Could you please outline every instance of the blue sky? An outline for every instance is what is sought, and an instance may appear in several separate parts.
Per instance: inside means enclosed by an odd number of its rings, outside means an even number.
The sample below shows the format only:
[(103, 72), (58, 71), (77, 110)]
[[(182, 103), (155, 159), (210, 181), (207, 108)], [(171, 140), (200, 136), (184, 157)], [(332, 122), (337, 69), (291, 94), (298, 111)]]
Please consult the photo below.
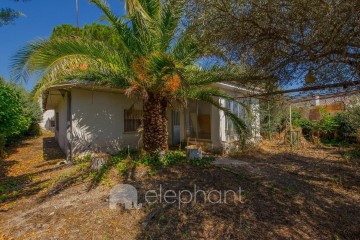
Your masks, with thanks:
[[(10, 7), (20, 11), (26, 15), (16, 20), (13, 24), (1, 27), (0, 28), (0, 75), (9, 80), (9, 68), (11, 56), (20, 48), (28, 42), (36, 39), (49, 37), (54, 27), (63, 23), (76, 25), (76, 19), (75, 4), (76, 0), (28, 0), (16, 2), (9, 0), (0, 0), (0, 7)], [(103, 15), (96, 6), (88, 2), (88, 0), (79, 0), (79, 22), (80, 26), (94, 22), (100, 22), (99, 18)], [(107, 0), (111, 7), (117, 14), (122, 15), (124, 7), (124, 2), (120, 0)], [(24, 84), (27, 90), (31, 90), (36, 79), (33, 79)]]

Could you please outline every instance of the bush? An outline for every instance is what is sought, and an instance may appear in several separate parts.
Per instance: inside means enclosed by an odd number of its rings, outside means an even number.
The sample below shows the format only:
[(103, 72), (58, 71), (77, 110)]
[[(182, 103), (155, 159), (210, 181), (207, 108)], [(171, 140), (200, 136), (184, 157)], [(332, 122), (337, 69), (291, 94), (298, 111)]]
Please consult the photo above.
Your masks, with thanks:
[(33, 100), (30, 94), (26, 92), (23, 88), (7, 83), (1, 78), (0, 79), (0, 149), (0, 153), (4, 152), (5, 145), (6, 145), (19, 139), (21, 136), (28, 135), (35, 133), (38, 133), (37, 126), (36, 126), (41, 119), (41, 110), (39, 104)]
[(184, 152), (180, 151), (169, 151), (165, 153), (165, 154), (161, 159), (162, 164), (166, 166), (169, 165), (174, 164), (185, 161), (186, 159), (186, 154)]

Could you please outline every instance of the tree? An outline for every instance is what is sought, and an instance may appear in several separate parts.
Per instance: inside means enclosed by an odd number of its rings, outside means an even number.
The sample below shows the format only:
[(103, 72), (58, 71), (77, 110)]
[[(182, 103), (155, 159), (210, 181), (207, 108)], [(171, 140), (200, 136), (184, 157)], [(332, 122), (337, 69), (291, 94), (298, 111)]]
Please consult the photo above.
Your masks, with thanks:
[(83, 28), (79, 28), (68, 24), (63, 24), (58, 26), (54, 28), (50, 39), (67, 38), (80, 38), (88, 40), (90, 39), (100, 41), (112, 46), (113, 47), (119, 49), (121, 52), (121, 48), (120, 44), (121, 40), (117, 33), (111, 26), (103, 25), (95, 23), (90, 24), (92, 25), (86, 25), (85, 24)]
[(222, 110), (234, 123), (239, 133), (245, 134), (247, 128), (243, 121), (238, 118), (228, 109), (222, 107), (214, 97), (219, 97), (237, 101), (223, 92), (210, 86), (213, 83), (221, 81), (240, 81), (251, 76), (246, 70), (233, 67), (217, 66), (202, 68), (197, 64), (204, 52), (201, 43), (197, 42), (185, 29), (181, 29), (180, 22), (183, 15), (184, 5), (178, 1), (147, 0), (127, 1), (126, 18), (121, 18), (115, 15), (103, 0), (92, 0), (91, 2), (101, 9), (105, 16), (104, 18), (112, 25), (112, 31), (118, 35), (117, 46), (98, 40), (82, 38), (55, 38), (48, 40), (40, 40), (30, 43), (23, 48), (14, 56), (12, 66), (14, 79), (27, 79), (27, 76), (33, 72), (40, 72), (44, 74), (39, 84), (39, 89), (43, 89), (52, 84), (69, 79), (85, 79), (99, 85), (126, 89), (126, 95), (130, 97), (137, 97), (143, 101), (143, 143), (145, 151), (152, 154), (160, 150), (166, 150), (168, 146), (167, 141), (168, 137), (166, 112), (169, 105), (185, 105), (188, 98), (209, 102)]
[(23, 15), (22, 13), (13, 9), (9, 8), (1, 8), (0, 11), (0, 27), (4, 26), (5, 25), (9, 24), (19, 17)]
[[(0, 27), (7, 25), (11, 23), (18, 18), (22, 16), (24, 16), (24, 14), (16, 10), (9, 8), (0, 8)], [(20, 0), (13, 0), (17, 2)]]
[(205, 43), (215, 47), (220, 56), (243, 63), (248, 64), (273, 74), (281, 80), (283, 84), (295, 84), (304, 83), (303, 78), (308, 83), (318, 82), (349, 81), (359, 78), (360, 70), (360, 1), (354, 1), (340, 0), (336, 1), (292, 0), (281, 0), (277, 1), (269, 0), (192, 0), (188, 9), (188, 22)]

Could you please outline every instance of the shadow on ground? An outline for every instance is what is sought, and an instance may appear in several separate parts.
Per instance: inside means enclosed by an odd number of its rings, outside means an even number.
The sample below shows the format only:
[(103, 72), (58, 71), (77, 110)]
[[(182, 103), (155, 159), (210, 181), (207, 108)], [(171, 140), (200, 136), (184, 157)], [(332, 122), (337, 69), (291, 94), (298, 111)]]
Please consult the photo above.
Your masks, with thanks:
[(360, 235), (360, 175), (358, 165), (353, 163), (347, 163), (337, 156), (335, 159), (333, 149), (326, 149), (322, 155), (311, 154), (307, 156), (297, 153), (277, 153), (273, 154), (266, 152), (249, 156), (242, 156), (242, 161), (246, 161), (256, 168), (259, 174), (249, 173), (248, 169), (241, 167), (233, 167), (227, 170), (218, 168), (202, 169), (184, 166), (160, 174), (157, 182), (148, 182), (132, 181), (133, 184), (146, 189), (158, 189), (157, 185), (163, 182), (163, 191), (168, 189), (193, 191), (193, 184), (197, 185), (206, 191), (236, 189), (240, 186), (244, 192), (242, 197), (246, 202), (238, 205), (230, 204), (214, 204), (201, 202), (193, 205), (187, 204), (178, 209), (178, 205), (160, 205), (154, 216), (146, 228), (142, 230), (137, 239), (229, 239), (338, 239), (357, 239)]
[[(13, 210), (3, 215), (8, 220), (0, 225), (6, 229), (5, 236), (39, 239), (48, 239), (55, 236), (60, 239), (77, 238), (108, 239), (357, 239), (360, 235), (360, 177), (358, 161), (345, 161), (335, 149), (311, 149), (302, 152), (296, 151), (254, 151), (247, 155), (242, 155), (238, 157), (252, 168), (244, 166), (208, 167), (197, 167), (186, 164), (181, 164), (162, 169), (155, 173), (143, 167), (133, 168), (121, 179), (110, 172), (106, 184), (126, 183), (135, 186), (138, 191), (139, 202), (143, 204), (143, 208), (136, 210), (126, 210), (120, 206), (114, 210), (109, 208), (109, 187), (105, 185), (93, 185), (93, 181), (83, 181), (76, 165), (67, 165), (65, 170), (74, 171), (73, 180), (63, 185), (58, 194), (43, 199), (39, 202), (39, 194), (26, 204), (16, 205)], [(162, 191), (162, 197), (166, 190), (181, 191), (187, 190), (194, 194), (194, 185), (199, 190), (203, 190), (207, 193), (198, 192), (196, 201), (179, 205), (178, 197), (173, 204), (158, 202), (150, 206), (145, 204), (145, 196), (149, 190)], [(29, 172), (34, 176), (31, 183), (36, 184), (41, 181), (51, 181), (63, 171), (56, 166), (56, 159), (46, 161), (31, 162), (34, 167)], [(216, 203), (219, 195), (213, 190), (238, 192), (240, 187), (242, 191), (241, 202), (231, 194), (226, 203)], [(14, 168), (22, 162), (18, 159), (7, 159), (9, 165), (7, 178)], [(43, 142), (55, 149), (48, 138)], [(188, 194), (184, 193), (182, 201), (189, 201)], [(36, 143), (42, 147), (42, 142)]]
[(48, 186), (52, 179), (52, 173), (60, 170), (64, 166), (58, 166), (56, 163), (64, 159), (64, 155), (59, 148), (54, 138), (45, 136), (32, 139), (28, 139), (16, 144), (10, 146), (7, 150), (8, 157), (5, 159), (0, 159), (0, 207), (13, 202), (23, 197), (28, 197), (36, 194)]

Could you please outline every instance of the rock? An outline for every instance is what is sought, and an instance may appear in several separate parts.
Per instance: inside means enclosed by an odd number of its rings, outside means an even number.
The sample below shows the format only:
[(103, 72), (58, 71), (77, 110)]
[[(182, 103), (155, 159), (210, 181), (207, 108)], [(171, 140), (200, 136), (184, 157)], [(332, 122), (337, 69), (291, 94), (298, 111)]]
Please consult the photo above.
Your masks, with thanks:
[(91, 159), (91, 169), (94, 170), (99, 170), (106, 164), (108, 164), (111, 157), (111, 155), (104, 153), (96, 153), (98, 154), (94, 154)]
[(66, 164), (66, 161), (61, 161), (56, 164), (58, 166)]
[(187, 160), (191, 160), (202, 159), (202, 151), (201, 147), (196, 146), (194, 145), (190, 145), (185, 148), (186, 150), (186, 156)]

